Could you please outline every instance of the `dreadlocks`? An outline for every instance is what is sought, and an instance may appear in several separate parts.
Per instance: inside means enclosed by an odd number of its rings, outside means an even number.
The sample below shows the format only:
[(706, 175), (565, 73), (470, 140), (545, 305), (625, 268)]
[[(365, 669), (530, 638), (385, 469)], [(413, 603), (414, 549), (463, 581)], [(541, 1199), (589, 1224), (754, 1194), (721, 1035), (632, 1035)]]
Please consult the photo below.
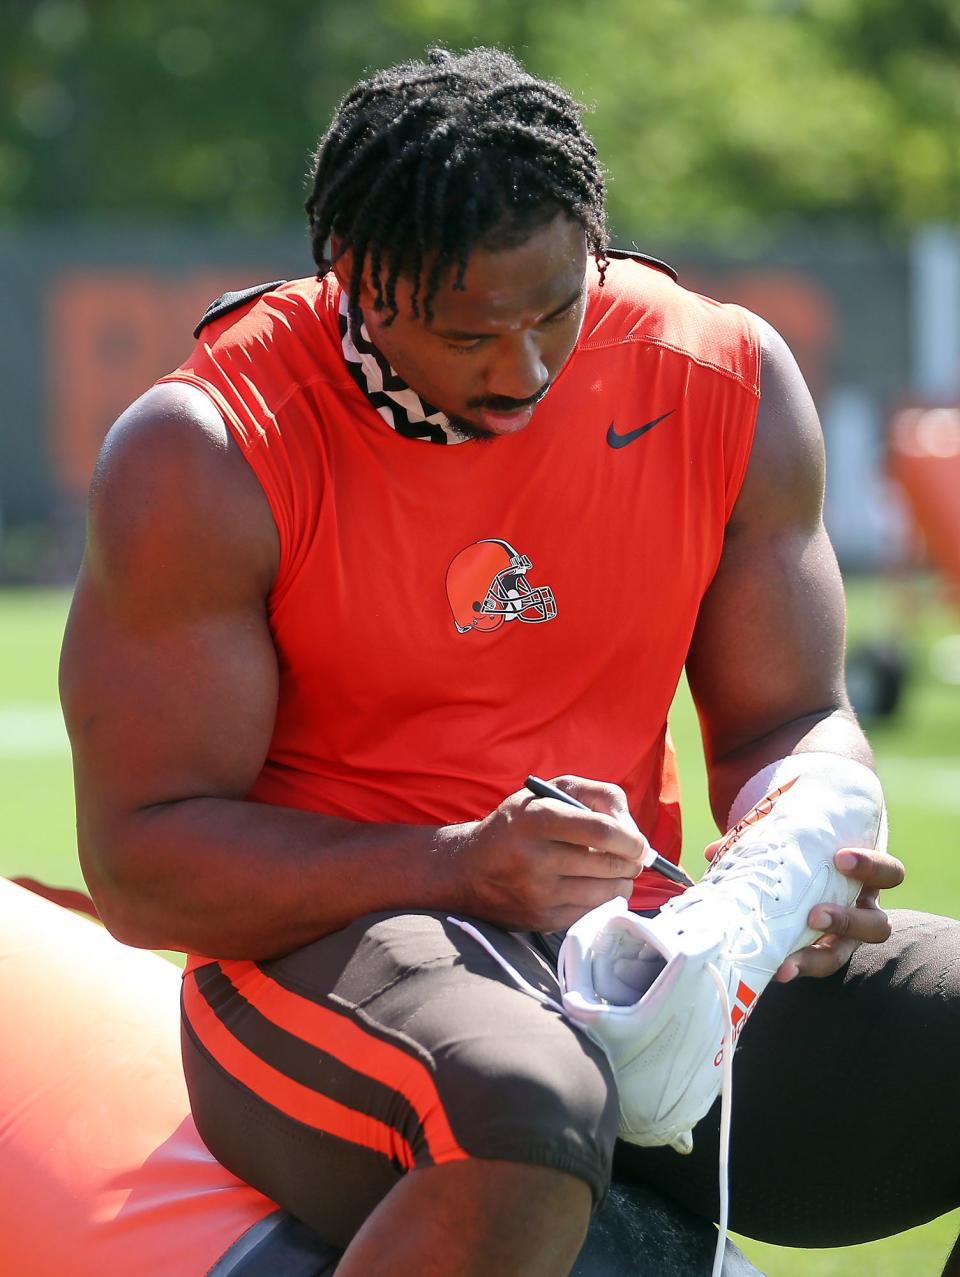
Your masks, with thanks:
[(331, 233), (338, 239), (338, 251), (353, 250), (349, 290), (350, 322), (359, 329), (361, 319), (358, 302), (363, 271), (368, 264), (377, 310), (385, 310), (388, 323), (397, 313), (395, 286), (400, 273), (413, 283), (412, 312), (432, 317), (431, 303), (444, 276), (455, 267), (454, 288), (461, 288), (472, 247), (516, 246), (561, 209), (582, 225), (603, 281), (606, 235), (603, 180), (594, 144), (582, 128), (580, 106), (559, 86), (531, 77), (512, 56), (498, 49), (476, 48), (458, 57), (440, 48), (429, 51), (429, 62), (407, 62), (382, 71), (356, 85), (341, 103), (314, 157), (314, 188), (306, 204), (314, 259), (321, 273), (329, 268), (325, 250)]

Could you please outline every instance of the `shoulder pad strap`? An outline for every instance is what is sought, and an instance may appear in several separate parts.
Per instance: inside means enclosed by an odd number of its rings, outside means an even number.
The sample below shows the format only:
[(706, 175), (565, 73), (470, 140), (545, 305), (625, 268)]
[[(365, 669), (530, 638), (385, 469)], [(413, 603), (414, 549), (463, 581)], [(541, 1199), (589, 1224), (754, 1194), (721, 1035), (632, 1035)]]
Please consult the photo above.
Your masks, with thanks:
[(255, 285), (242, 290), (226, 292), (209, 304), (198, 324), (193, 331), (194, 338), (198, 338), (203, 328), (213, 320), (286, 283), (286, 280), (276, 280), (271, 282)]
[(678, 273), (672, 266), (660, 259), (636, 251), (608, 248), (603, 252), (607, 258), (619, 260), (634, 260), (657, 269), (667, 274), (676, 282), (678, 278)]

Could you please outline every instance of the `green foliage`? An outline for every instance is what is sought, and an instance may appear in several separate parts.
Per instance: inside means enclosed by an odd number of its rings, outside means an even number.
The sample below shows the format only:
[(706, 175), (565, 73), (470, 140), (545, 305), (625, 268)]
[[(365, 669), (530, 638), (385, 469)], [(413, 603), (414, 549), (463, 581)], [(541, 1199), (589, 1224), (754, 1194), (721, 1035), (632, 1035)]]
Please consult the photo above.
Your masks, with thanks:
[(429, 44), (500, 44), (513, 48), (534, 72), (557, 79), (596, 107), (591, 123), (609, 171), (612, 219), (625, 235), (727, 238), (803, 218), (906, 226), (955, 216), (960, 203), (960, 10), (954, 0), (707, 0), (614, 0), (587, 7), (574, 0), (447, 0), (281, 0), (269, 7), (256, 0), (39, 0), (5, 17), (0, 60), (4, 123), (0, 125), (0, 206), (13, 223), (40, 215), (134, 215), (154, 221), (174, 216), (250, 227), (298, 217), (309, 153), (340, 96), (363, 71), (421, 53)]
[(77, 0), (42, 0), (34, 6), (21, 5), (12, 38), (0, 50), (0, 82), (7, 86), (9, 119), (0, 136), (0, 193), (16, 213), (135, 214), (155, 221), (177, 215), (252, 226), (298, 217), (308, 156), (329, 112), (368, 61), (393, 61), (403, 40), (385, 24), (363, 22), (363, 4), (350, 9), (329, 3), (280, 3), (269, 7), (252, 0), (175, 0), (159, 6), (150, 0), (121, 0), (95, 4)]

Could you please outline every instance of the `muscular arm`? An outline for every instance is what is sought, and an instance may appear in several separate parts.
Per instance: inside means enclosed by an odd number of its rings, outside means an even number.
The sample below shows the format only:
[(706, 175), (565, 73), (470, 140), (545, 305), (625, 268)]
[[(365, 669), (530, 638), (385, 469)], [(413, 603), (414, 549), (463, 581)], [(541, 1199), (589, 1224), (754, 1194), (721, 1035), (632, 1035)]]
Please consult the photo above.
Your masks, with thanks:
[(728, 526), (720, 566), (702, 605), (686, 668), (700, 718), (707, 760), (712, 810), (722, 830), (732, 802), (743, 783), (767, 763), (795, 752), (815, 750), (845, 754), (871, 766), (871, 752), (847, 702), (843, 676), (844, 602), (840, 573), (822, 521), (824, 466), (822, 437), (815, 407), (791, 353), (773, 329), (762, 324), (762, 392), (753, 447), (745, 482)]
[[(698, 709), (706, 756), (712, 809), (719, 828), (725, 830), (730, 807), (743, 784), (767, 764), (792, 753), (819, 751), (843, 754), (872, 767), (871, 750), (852, 713), (845, 691), (843, 665), (845, 611), (839, 570), (822, 522), (824, 463), (822, 437), (815, 407), (796, 363), (781, 337), (762, 323), (762, 395), (747, 476), (728, 527), (720, 566), (702, 605), (687, 666), (691, 690)], [(902, 882), (903, 867), (896, 859), (877, 852), (840, 853), (836, 865), (864, 885), (855, 907), (813, 910), (809, 925), (830, 934), (784, 963), (777, 977), (786, 981), (798, 974), (828, 975), (840, 968), (860, 941), (883, 941), (889, 933), (889, 922), (877, 905), (878, 891)]]
[(484, 820), (443, 828), (364, 824), (244, 800), (268, 752), (276, 712), (278, 669), (265, 606), (278, 563), (278, 536), (262, 491), (210, 402), (192, 387), (166, 385), (153, 389), (126, 412), (108, 436), (91, 490), (87, 548), (65, 636), (61, 665), (61, 696), (74, 756), (79, 848), (85, 877), (106, 923), (119, 938), (134, 945), (192, 951), (212, 957), (263, 957), (291, 950), (371, 910), (408, 907), (457, 909), (517, 927), (566, 925), (582, 911), (629, 889), (644, 843), (608, 786), (578, 791), (596, 814), (515, 794)]

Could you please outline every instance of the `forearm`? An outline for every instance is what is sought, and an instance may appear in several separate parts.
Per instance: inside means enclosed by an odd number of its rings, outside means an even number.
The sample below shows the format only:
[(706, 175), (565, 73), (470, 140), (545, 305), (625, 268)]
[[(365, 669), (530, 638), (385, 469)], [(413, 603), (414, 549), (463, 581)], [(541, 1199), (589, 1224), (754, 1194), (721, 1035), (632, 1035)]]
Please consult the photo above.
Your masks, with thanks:
[(244, 801), (198, 797), (141, 809), (107, 832), (86, 833), (81, 819), (80, 846), (85, 876), (106, 924), (119, 939), (135, 946), (181, 950), (211, 957), (265, 958), (290, 951), (342, 927), (361, 914), (385, 908), (458, 908), (456, 859), (463, 826), (431, 827), (358, 823), (303, 811)]
[(747, 781), (769, 763), (795, 753), (814, 752), (834, 753), (854, 759), (872, 768), (873, 760), (869, 744), (850, 709), (838, 707), (817, 712), (791, 721), (762, 736), (755, 738), (724, 755), (707, 761), (711, 808), (719, 829), (725, 831), (730, 809), (737, 794)]

